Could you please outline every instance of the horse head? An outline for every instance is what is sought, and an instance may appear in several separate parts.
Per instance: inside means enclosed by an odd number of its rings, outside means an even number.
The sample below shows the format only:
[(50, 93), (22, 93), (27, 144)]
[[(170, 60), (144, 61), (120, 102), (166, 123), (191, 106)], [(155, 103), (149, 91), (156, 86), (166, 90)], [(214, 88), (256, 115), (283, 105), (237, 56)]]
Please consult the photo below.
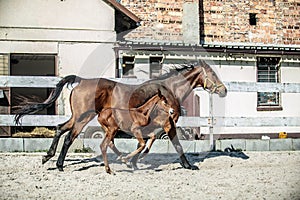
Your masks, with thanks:
[(215, 93), (219, 95), (221, 97), (225, 97), (227, 94), (227, 90), (225, 86), (214, 71), (213, 70), (206, 62), (200, 60), (200, 68), (202, 72), (200, 74), (201, 78), (200, 79), (200, 84), (204, 89), (210, 93)]
[(171, 116), (173, 113), (174, 115), (174, 110), (168, 102), (165, 96), (162, 95), (160, 90), (158, 88), (158, 97), (160, 98), (158, 102), (157, 103), (157, 107), (159, 110), (163, 110), (165, 112), (169, 114), (167, 115)]

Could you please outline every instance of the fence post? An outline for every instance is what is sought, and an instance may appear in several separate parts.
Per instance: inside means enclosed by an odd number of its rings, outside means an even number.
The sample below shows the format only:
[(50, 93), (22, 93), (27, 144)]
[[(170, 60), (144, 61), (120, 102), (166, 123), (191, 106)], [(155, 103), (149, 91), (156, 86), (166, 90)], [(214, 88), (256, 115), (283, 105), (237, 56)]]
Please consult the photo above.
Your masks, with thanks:
[(213, 111), (213, 96), (210, 92), (209, 95), (209, 122), (208, 120), (209, 127), (209, 131), (210, 147), (210, 151), (214, 151), (215, 149), (215, 143), (213, 133), (214, 120)]

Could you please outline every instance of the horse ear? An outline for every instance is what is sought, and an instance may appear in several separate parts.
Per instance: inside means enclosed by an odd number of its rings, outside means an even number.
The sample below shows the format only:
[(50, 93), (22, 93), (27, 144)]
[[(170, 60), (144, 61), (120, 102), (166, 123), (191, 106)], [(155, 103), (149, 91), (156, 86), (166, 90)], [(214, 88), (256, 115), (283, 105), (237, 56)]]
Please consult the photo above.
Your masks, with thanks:
[(231, 147), (233, 151), (236, 151), (233, 146), (231, 143)]
[(162, 95), (160, 89), (158, 89), (158, 95), (161, 99)]

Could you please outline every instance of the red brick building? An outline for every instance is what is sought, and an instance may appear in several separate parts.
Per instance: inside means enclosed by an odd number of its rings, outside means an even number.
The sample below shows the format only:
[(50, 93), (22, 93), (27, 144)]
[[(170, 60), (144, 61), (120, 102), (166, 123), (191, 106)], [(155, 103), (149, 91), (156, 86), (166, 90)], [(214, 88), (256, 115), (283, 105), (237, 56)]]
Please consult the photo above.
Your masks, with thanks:
[[(300, 2), (295, 0), (159, 0), (122, 0), (119, 2), (136, 15), (142, 21), (141, 25), (124, 36), (125, 42), (119, 43), (118, 54), (117, 77), (123, 77), (149, 79), (153, 74), (158, 75), (163, 73), (163, 68), (173, 64), (188, 63), (200, 59), (208, 61), (224, 82), (259, 82), (282, 83), (299, 83), (300, 67)], [(214, 115), (225, 117), (298, 116), (294, 109), (290, 109), (294, 102), (300, 95), (296, 93), (291, 95), (274, 91), (268, 92), (256, 92), (248, 93), (242, 92), (230, 93), (223, 102), (215, 103)], [(288, 132), (290, 136), (294, 133), (298, 134), (300, 129), (296, 127), (268, 127), (250, 128), (234, 127), (222, 128), (221, 132), (223, 138), (239, 137), (260, 138), (260, 133), (272, 137), (277, 137), (279, 129)], [(184, 110), (183, 114), (189, 116), (208, 116), (206, 94), (196, 91), (182, 103)], [(201, 133), (207, 134), (205, 127), (201, 127)]]
[[(253, 1), (245, 0), (121, 0), (121, 4), (125, 6), (143, 20), (142, 26), (130, 33), (125, 39), (129, 40), (160, 41), (166, 41), (196, 43), (225, 43), (231, 42), (240, 43), (252, 43), (282, 45), (291, 45), (300, 44), (300, 2), (295, 0), (257, 0)], [(194, 35), (198, 35), (199, 42), (194, 39), (192, 42), (184, 37), (185, 32), (195, 32)]]

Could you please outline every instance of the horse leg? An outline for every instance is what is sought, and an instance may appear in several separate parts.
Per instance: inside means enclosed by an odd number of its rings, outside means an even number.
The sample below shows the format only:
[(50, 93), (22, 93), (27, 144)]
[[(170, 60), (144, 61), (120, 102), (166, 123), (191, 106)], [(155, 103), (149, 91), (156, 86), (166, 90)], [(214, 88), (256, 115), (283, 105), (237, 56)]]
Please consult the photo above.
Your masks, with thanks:
[(69, 148), (73, 142), (77, 137), (80, 133), (85, 125), (95, 117), (96, 115), (95, 113), (87, 115), (83, 114), (79, 119), (82, 117), (85, 117), (80, 121), (76, 121), (73, 127), (70, 132), (69, 132), (65, 138), (63, 146), (57, 161), (56, 165), (59, 170), (59, 171), (63, 171), (63, 164), (67, 153)]
[(140, 157), (140, 159), (144, 158), (149, 152), (156, 138), (155, 134), (153, 133), (151, 133), (150, 138), (150, 139), (149, 143), (147, 147), (143, 153)]
[[(133, 168), (136, 169), (137, 169), (137, 162), (139, 158), (141, 152), (138, 153), (132, 157), (131, 161), (132, 165)], [(137, 149), (139, 149), (141, 147), (139, 142), (137, 145)], [(148, 139), (145, 139), (145, 143), (147, 143)]]
[(191, 165), (186, 158), (184, 154), (183, 149), (178, 139), (176, 132), (176, 128), (174, 123), (172, 119), (169, 119), (169, 125), (165, 126), (165, 128), (164, 128), (170, 139), (175, 149), (179, 155), (181, 160), (181, 164), (184, 168), (188, 169), (197, 170), (200, 169), (196, 166)]
[(107, 152), (107, 148), (110, 144), (111, 142), (113, 145), (112, 141), (114, 136), (116, 132), (116, 130), (111, 131), (107, 130), (104, 138), (101, 144), (100, 143), (100, 147), (102, 154), (103, 160), (105, 167), (106, 172), (110, 174), (115, 174), (110, 168), (108, 163)]
[[(137, 155), (141, 152), (142, 152), (146, 145), (146, 144), (142, 136), (141, 130), (137, 128), (133, 128), (132, 131), (134, 135), (138, 141), (139, 143), (138, 148), (134, 151), (132, 152), (124, 158), (121, 160), (126, 163), (129, 159)], [(134, 169), (137, 169), (136, 163), (135, 162), (135, 167), (133, 164)]]
[[(117, 125), (116, 124), (111, 122), (109, 119), (111, 119), (110, 116), (108, 116), (104, 118), (99, 113), (98, 115), (98, 121), (101, 125), (105, 132), (106, 134), (109, 130), (108, 126), (109, 127), (111, 128), (112, 126), (113, 125), (117, 127)], [(114, 144), (114, 139), (113, 137), (109, 143), (109, 146), (114, 152), (118, 157), (117, 160), (121, 159), (122, 157), (122, 153), (118, 150)], [(114, 134), (115, 135), (117, 133), (117, 129)], [(111, 123), (113, 124), (110, 124)]]
[(109, 146), (114, 152), (118, 157), (117, 160), (121, 160), (122, 158), (122, 154), (117, 148), (114, 143), (114, 139), (111, 139), (110, 144), (109, 142)]
[(55, 155), (58, 143), (60, 138), (63, 134), (71, 129), (73, 125), (73, 121), (69, 120), (63, 124), (59, 124), (57, 127), (55, 137), (54, 137), (51, 145), (47, 153), (47, 155), (43, 156), (42, 160), (42, 164), (46, 163), (49, 160)]

